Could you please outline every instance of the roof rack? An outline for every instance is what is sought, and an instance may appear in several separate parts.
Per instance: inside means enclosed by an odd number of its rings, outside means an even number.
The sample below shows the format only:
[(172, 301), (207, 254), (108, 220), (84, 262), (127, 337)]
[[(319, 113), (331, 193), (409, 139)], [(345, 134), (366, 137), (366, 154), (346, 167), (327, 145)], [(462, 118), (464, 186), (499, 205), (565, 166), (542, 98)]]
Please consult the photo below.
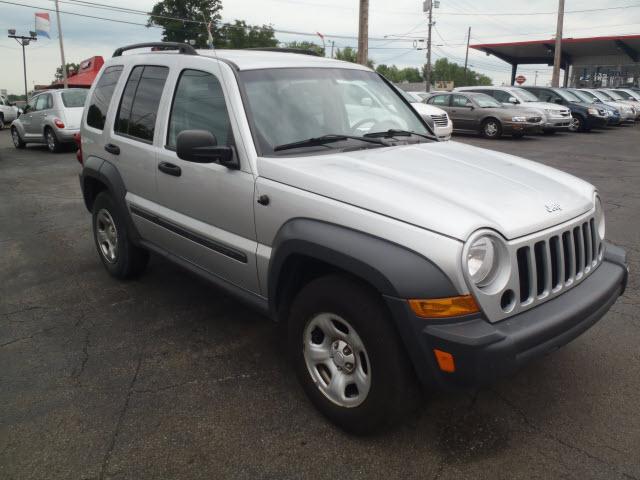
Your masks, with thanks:
[(320, 56), (320, 54), (312, 50), (301, 49), (291, 48), (266, 47), (265, 47), (256, 47), (252, 48), (247, 48), (246, 50), (264, 51), (271, 52), (292, 53), (308, 55), (313, 56)]
[(114, 57), (122, 56), (122, 53), (126, 51), (141, 48), (155, 48), (165, 50), (178, 50), (180, 54), (191, 55), (198, 55), (197, 51), (190, 44), (175, 42), (150, 42), (146, 43), (134, 44), (118, 48), (114, 51), (113, 56)]

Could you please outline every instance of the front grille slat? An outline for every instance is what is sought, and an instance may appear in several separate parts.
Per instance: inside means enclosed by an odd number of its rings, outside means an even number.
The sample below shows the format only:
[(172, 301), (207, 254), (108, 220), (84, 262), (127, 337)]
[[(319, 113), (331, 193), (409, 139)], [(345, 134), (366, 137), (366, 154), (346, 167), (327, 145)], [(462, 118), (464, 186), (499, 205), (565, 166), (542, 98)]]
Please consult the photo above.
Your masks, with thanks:
[(433, 120), (435, 125), (442, 126), (447, 126), (448, 122), (447, 115), (445, 114), (441, 114), (443, 115), (431, 115), (432, 120)]
[(599, 252), (599, 236), (595, 227), (595, 222), (593, 218), (587, 218), (575, 223), (562, 230), (556, 231), (542, 238), (535, 238), (527, 242), (522, 242), (515, 252), (518, 271), (516, 280), (519, 288), (513, 288), (517, 292), (521, 308), (527, 308), (561, 292), (571, 287), (590, 273), (600, 263)]

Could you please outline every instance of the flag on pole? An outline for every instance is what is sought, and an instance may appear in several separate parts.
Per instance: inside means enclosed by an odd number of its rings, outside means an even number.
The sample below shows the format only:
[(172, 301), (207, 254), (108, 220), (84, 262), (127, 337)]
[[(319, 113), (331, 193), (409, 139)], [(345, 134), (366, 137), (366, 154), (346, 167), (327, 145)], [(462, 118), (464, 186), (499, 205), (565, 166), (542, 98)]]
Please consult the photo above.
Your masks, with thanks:
[(38, 36), (45, 36), (50, 39), (49, 31), (50, 33), (50, 20), (49, 13), (35, 12), (35, 30)]

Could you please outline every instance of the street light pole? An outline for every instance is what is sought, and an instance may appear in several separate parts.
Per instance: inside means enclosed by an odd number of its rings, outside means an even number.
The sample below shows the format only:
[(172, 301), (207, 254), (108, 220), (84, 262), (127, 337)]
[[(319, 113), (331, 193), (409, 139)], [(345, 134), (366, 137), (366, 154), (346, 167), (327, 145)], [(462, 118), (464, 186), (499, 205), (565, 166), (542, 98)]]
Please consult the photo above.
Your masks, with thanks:
[(431, 68), (432, 70), (431, 61), (432, 35), (432, 24), (433, 0), (426, 0), (428, 3), (428, 28), (427, 51), (427, 62), (425, 79), (426, 81), (426, 92), (431, 92)]
[(559, 87), (559, 72), (562, 58), (561, 54), (562, 44), (563, 26), (564, 4), (564, 0), (559, 0), (558, 14), (557, 21), (557, 28), (554, 52), (554, 61), (552, 78), (551, 87)]
[(360, 0), (359, 7), (359, 23), (358, 40), (357, 63), (367, 66), (368, 60), (368, 26), (369, 4), (369, 0)]
[(61, 27), (61, 22), (60, 18), (58, 0), (55, 0), (55, 5), (57, 20), (58, 31), (60, 48), (61, 59), (62, 63), (62, 67), (63, 85), (65, 89), (68, 88), (68, 83), (65, 58), (63, 44), (63, 35)]
[(16, 29), (9, 29), (8, 32), (9, 33), (8, 38), (14, 38), (17, 42), (22, 48), (23, 60), (24, 86), (25, 92), (25, 101), (28, 101), (28, 90), (27, 83), (26, 64), (26, 60), (25, 47), (30, 44), (31, 41), (37, 41), (37, 38), (35, 32), (29, 32), (31, 36), (24, 36), (16, 35)]

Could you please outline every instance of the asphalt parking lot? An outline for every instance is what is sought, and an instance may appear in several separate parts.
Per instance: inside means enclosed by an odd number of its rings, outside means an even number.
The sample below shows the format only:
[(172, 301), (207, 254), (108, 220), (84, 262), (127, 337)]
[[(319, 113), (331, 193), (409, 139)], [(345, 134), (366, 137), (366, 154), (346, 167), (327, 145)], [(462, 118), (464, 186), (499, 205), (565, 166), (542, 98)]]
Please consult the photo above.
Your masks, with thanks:
[(639, 287), (640, 225), (640, 129), (639, 125), (600, 132), (490, 141), (472, 137), (453, 137), (459, 141), (519, 155), (568, 171), (597, 185), (605, 201), (608, 240), (629, 249), (632, 271), (627, 293), (599, 323), (571, 344), (489, 389), (455, 394), (430, 393), (421, 412), (398, 430), (371, 438), (352, 438), (327, 423), (307, 401), (287, 364), (278, 330), (272, 323), (203, 281), (154, 256), (142, 278), (122, 284), (108, 276), (97, 257), (90, 235), (90, 217), (83, 205), (77, 178), (79, 166), (72, 152), (50, 155), (43, 146), (14, 150), (7, 130), (0, 131), (0, 479), (179, 478), (350, 479), (355, 478), (640, 479), (640, 304)]

